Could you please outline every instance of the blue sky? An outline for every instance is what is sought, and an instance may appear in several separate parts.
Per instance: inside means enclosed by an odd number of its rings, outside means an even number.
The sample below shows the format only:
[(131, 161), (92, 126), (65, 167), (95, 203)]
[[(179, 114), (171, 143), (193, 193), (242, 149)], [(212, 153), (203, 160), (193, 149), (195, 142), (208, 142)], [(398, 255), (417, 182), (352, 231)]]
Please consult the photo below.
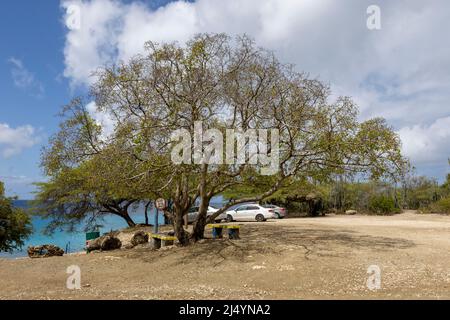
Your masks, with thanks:
[[(0, 155), (0, 180), (5, 182), (8, 194), (28, 199), (32, 197), (32, 183), (44, 179), (39, 168), (39, 161), (41, 149), (51, 135), (57, 130), (59, 121), (58, 115), (62, 106), (70, 101), (76, 95), (85, 92), (86, 86), (70, 86), (70, 78), (64, 76), (64, 49), (67, 31), (64, 21), (64, 11), (59, 0), (36, 1), (32, 0), (16, 0), (14, 1), (2, 1), (0, 5), (0, 38), (3, 44), (0, 53), (0, 126), (9, 126), (8, 132), (15, 131), (10, 144), (16, 144), (15, 136), (33, 142), (27, 143), (23, 142), (12, 155)], [(147, 1), (147, 8), (155, 9), (166, 4), (168, 0)], [(7, 147), (0, 136), (0, 152), (4, 151)], [(6, 136), (5, 130), (0, 131), (0, 135)], [(25, 126), (30, 126), (31, 130), (26, 130)], [(124, 4), (132, 1), (123, 1)]]
[[(444, 41), (450, 28), (450, 2), (443, 0), (422, 1), (416, 0), (381, 1), (349, 0), (344, 6), (341, 1), (321, 0), (200, 0), (187, 2), (158, 0), (138, 2), (129, 0), (14, 0), (0, 3), (0, 98), (0, 180), (6, 181), (8, 194), (31, 199), (32, 182), (44, 179), (38, 166), (41, 147), (57, 129), (59, 120), (57, 115), (63, 105), (76, 95), (84, 92), (94, 79), (88, 75), (101, 65), (128, 59), (132, 55), (142, 52), (144, 41), (185, 41), (197, 32), (224, 32), (232, 34), (247, 33), (261, 45), (275, 51), (282, 61), (296, 64), (298, 69), (329, 83), (334, 93), (352, 96), (360, 106), (362, 120), (375, 116), (384, 116), (402, 138), (404, 153), (411, 158), (419, 173), (442, 178), (450, 170), (446, 160), (450, 155), (450, 45)], [(371, 31), (366, 28), (367, 6), (377, 2), (381, 8), (382, 30)], [(77, 5), (81, 11), (81, 28), (74, 30), (66, 28), (66, 8)]]
[[(61, 76), (64, 69), (64, 58), (62, 50), (64, 46), (64, 29), (61, 23), (61, 14), (58, 0), (34, 1), (18, 0), (20, 1), (5, 1), (1, 2), (0, 25), (0, 39), (2, 39), (2, 47), (0, 51), (0, 93), (1, 98), (0, 115), (0, 124), (7, 124), (10, 128), (16, 129), (29, 124), (35, 131), (31, 136), (25, 135), (23, 139), (38, 138), (41, 143), (36, 143), (31, 147), (24, 147), (10, 156), (0, 156), (0, 179), (6, 182), (9, 194), (16, 194), (22, 197), (29, 197), (30, 182), (42, 179), (38, 165), (41, 145), (56, 128), (58, 120), (55, 116), (62, 105), (67, 102), (71, 95), (68, 80)], [(12, 62), (22, 63), (22, 69)], [(17, 70), (14, 77), (13, 70)]]

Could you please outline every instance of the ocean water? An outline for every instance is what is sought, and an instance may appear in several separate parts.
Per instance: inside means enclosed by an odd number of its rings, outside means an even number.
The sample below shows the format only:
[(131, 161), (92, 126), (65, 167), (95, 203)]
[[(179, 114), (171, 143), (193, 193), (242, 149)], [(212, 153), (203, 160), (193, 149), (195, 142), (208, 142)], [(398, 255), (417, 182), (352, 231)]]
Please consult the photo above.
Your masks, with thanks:
[[(32, 217), (33, 233), (26, 241), (22, 249), (11, 253), (0, 253), (0, 258), (14, 258), (27, 256), (27, 251), (28, 246), (35, 246), (47, 244), (53, 244), (71, 253), (76, 252), (83, 251), (85, 246), (85, 231), (84, 233), (85, 224), (82, 223), (76, 227), (76, 232), (68, 233), (70, 232), (59, 231), (50, 236), (44, 235), (43, 231), (50, 221), (39, 217)], [(103, 219), (96, 221), (102, 226), (99, 230), (101, 234), (114, 230), (124, 229), (128, 226), (124, 219), (114, 215), (106, 215)], [(145, 223), (144, 209), (136, 209), (131, 215), (132, 219), (137, 223)], [(153, 224), (155, 220), (156, 210), (152, 210), (149, 214), (149, 223)], [(164, 216), (160, 213), (158, 216), (159, 225), (164, 223)], [(26, 203), (22, 201), (17, 203), (18, 207), (26, 207)]]
[[(85, 224), (82, 223), (76, 227), (77, 232), (71, 232), (59, 231), (49, 236), (43, 234), (44, 229), (50, 221), (39, 217), (32, 217), (33, 234), (25, 242), (22, 250), (18, 250), (12, 253), (13, 254), (0, 252), (0, 258), (10, 258), (27, 257), (27, 246), (35, 246), (47, 244), (52, 244), (57, 246), (70, 253), (83, 251), (85, 246)], [(126, 228), (128, 226), (125, 220), (115, 215), (105, 215), (103, 219), (99, 219), (97, 223), (102, 226), (99, 230), (101, 234), (115, 230)], [(135, 223), (145, 223), (144, 206), (138, 208), (133, 210), (130, 215)], [(211, 205), (219, 208), (224, 204), (224, 200), (222, 196), (218, 196), (211, 199)], [(28, 205), (27, 201), (19, 200), (14, 202), (14, 206), (26, 209)], [(154, 225), (156, 214), (156, 209), (149, 211), (149, 223)], [(164, 216), (160, 212), (158, 216), (158, 221), (160, 225), (164, 225)]]

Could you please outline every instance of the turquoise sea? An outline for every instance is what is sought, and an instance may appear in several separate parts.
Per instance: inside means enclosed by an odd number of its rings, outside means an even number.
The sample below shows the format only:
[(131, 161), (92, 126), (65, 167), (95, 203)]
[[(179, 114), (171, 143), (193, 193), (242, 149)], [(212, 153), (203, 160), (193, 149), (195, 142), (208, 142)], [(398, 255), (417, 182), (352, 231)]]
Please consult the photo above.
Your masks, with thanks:
[[(44, 235), (43, 232), (49, 221), (38, 217), (32, 217), (33, 233), (29, 239), (26, 242), (22, 249), (11, 254), (7, 253), (0, 253), (0, 258), (14, 258), (27, 256), (26, 250), (28, 246), (34, 246), (46, 244), (54, 244), (69, 252), (78, 252), (84, 250), (85, 242), (85, 233), (84, 231), (85, 225), (81, 224), (77, 227), (77, 231), (72, 233), (62, 231), (56, 232), (51, 236)], [(128, 227), (124, 219), (114, 215), (107, 215), (101, 220), (97, 220), (98, 224), (103, 226), (100, 229), (101, 234), (114, 230), (122, 229)], [(134, 211), (131, 215), (133, 219), (136, 223), (144, 223), (145, 220), (143, 207)], [(154, 210), (149, 213), (149, 223), (153, 224), (155, 220), (156, 211)], [(26, 208), (27, 206), (26, 201), (16, 201), (15, 206)], [(159, 214), (158, 219), (160, 224), (163, 224), (164, 218), (162, 214)]]

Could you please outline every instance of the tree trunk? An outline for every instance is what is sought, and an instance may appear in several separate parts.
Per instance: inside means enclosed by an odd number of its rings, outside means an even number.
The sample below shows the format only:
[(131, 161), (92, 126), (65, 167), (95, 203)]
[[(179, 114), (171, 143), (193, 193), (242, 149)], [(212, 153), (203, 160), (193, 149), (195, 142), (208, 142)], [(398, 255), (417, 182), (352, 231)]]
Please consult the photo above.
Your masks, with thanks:
[(129, 227), (135, 227), (136, 225), (136, 223), (132, 220), (127, 211), (123, 212), (122, 212), (120, 216), (126, 221)]
[(204, 238), (204, 232), (207, 220), (207, 213), (211, 197), (211, 196), (207, 194), (207, 189), (206, 191), (207, 183), (207, 177), (208, 165), (203, 163), (202, 170), (202, 176), (200, 184), (200, 196), (201, 200), (198, 215), (194, 223), (193, 232), (190, 237), (192, 241), (196, 242)]
[(317, 199), (312, 199), (307, 201), (309, 210), (308, 214), (310, 215), (308, 216), (317, 217), (322, 212), (323, 208), (322, 199), (320, 198), (315, 198)]
[(209, 203), (209, 199), (201, 199), (201, 203), (199, 208), (199, 212), (196, 220), (194, 223), (193, 231), (191, 235), (191, 240), (195, 242), (200, 241), (198, 240), (204, 239), (204, 231), (206, 226), (207, 220), (207, 214)]
[(189, 241), (188, 236), (184, 228), (184, 217), (183, 212), (179, 211), (178, 209), (175, 213), (174, 226), (175, 235), (179, 241), (182, 246), (185, 246), (189, 244)]
[(149, 225), (149, 221), (148, 212), (149, 208), (152, 203), (153, 202), (148, 202), (145, 207), (145, 224), (148, 225)]

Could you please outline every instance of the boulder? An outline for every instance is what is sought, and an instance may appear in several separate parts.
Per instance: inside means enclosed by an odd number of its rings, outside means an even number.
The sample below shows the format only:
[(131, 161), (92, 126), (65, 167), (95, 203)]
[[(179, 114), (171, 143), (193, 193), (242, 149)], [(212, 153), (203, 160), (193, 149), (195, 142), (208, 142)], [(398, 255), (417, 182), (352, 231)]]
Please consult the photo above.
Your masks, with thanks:
[(115, 235), (111, 234), (107, 234), (96, 239), (89, 241), (89, 243), (86, 248), (87, 252), (96, 251), (94, 250), (107, 251), (119, 249), (120, 249), (122, 245), (122, 242)]
[(108, 236), (105, 236), (101, 242), (100, 246), (102, 251), (108, 251), (113, 250), (120, 249), (122, 245), (121, 241), (117, 238), (116, 237), (107, 235)]
[(62, 249), (56, 246), (52, 245), (43, 245), (41, 246), (32, 246), (28, 247), (27, 252), (29, 257), (32, 258), (44, 258), (56, 256), (63, 256), (64, 252)]
[(135, 233), (131, 240), (131, 244), (133, 247), (142, 244), (144, 244), (149, 242), (149, 236), (146, 232), (142, 231), (139, 231)]
[(357, 214), (357, 211), (355, 210), (347, 210), (346, 209), (345, 214), (349, 215), (353, 215)]

